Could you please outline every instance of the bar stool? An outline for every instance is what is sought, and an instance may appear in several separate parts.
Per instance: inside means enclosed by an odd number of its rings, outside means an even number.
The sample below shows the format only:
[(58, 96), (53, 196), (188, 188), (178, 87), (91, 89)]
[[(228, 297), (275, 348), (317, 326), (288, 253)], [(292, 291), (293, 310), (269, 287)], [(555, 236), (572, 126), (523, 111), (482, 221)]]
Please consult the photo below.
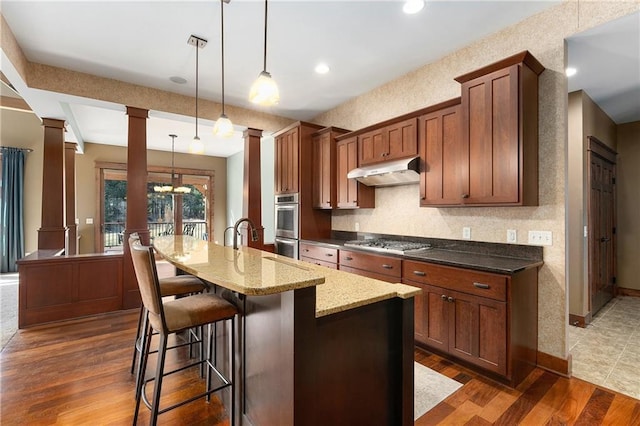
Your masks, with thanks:
[[(235, 399), (234, 395), (235, 367), (235, 347), (234, 343), (235, 327), (235, 317), (238, 312), (235, 306), (221, 297), (213, 294), (198, 294), (163, 303), (155, 263), (153, 248), (142, 244), (133, 237), (129, 241), (134, 268), (144, 307), (148, 312), (149, 330), (143, 334), (143, 341), (141, 371), (146, 371), (151, 337), (154, 330), (160, 337), (155, 378), (139, 380), (136, 387), (136, 405), (133, 424), (136, 425), (141, 400), (151, 409), (150, 425), (155, 425), (159, 414), (204, 397), (208, 400), (211, 394), (230, 386), (231, 394), (230, 425), (234, 423)], [(173, 333), (207, 325), (208, 332), (207, 357), (203, 360), (197, 361), (168, 372), (164, 372), (168, 336)], [(204, 364), (206, 368), (206, 391), (160, 410), (159, 406), (163, 377), (173, 374), (191, 367)], [(230, 340), (230, 379), (224, 376), (211, 359), (212, 336), (211, 325), (221, 321), (231, 321)], [(145, 390), (146, 384), (151, 381), (155, 383), (152, 403), (148, 401)], [(212, 389), (212, 371), (216, 374), (222, 384)]]
[[(192, 275), (178, 275), (178, 276), (159, 279), (161, 297), (179, 296), (187, 296), (201, 293), (207, 289), (207, 285), (200, 279)], [(136, 360), (138, 360), (137, 365), (140, 366), (140, 361), (142, 354), (142, 330), (146, 330), (148, 326), (147, 321), (147, 311), (142, 303), (140, 310), (139, 320), (138, 321), (130, 372), (133, 375), (136, 370), (136, 384), (140, 378), (140, 369), (135, 370)], [(167, 349), (172, 349), (183, 346), (192, 344), (192, 335), (190, 334), (188, 343), (180, 344), (173, 346)], [(139, 241), (139, 236), (136, 232), (130, 235), (130, 240)], [(192, 354), (190, 345), (190, 355)]]

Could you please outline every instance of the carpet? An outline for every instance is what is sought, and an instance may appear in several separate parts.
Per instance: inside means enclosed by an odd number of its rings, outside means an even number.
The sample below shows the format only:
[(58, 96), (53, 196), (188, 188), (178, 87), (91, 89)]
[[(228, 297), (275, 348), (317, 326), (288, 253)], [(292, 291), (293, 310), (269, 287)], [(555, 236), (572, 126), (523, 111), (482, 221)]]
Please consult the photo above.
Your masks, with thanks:
[(0, 274), (0, 351), (4, 348), (16, 332), (18, 328), (18, 273), (8, 273), (6, 274)]
[(461, 387), (462, 384), (418, 363), (414, 361), (414, 385), (415, 389), (414, 396), (414, 420), (419, 418)]

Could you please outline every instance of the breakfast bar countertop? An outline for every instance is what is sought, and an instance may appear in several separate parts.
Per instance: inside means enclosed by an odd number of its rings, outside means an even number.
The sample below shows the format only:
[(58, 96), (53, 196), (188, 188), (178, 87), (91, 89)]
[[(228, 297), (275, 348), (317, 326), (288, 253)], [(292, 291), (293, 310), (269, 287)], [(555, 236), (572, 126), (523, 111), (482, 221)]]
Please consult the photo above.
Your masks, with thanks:
[(185, 236), (155, 237), (154, 247), (166, 259), (179, 268), (204, 280), (236, 292), (249, 296), (269, 295), (308, 287), (316, 286), (316, 317), (325, 316), (396, 297), (406, 299), (421, 293), (419, 288), (401, 284), (393, 284), (327, 268), (247, 247), (241, 247), (237, 250)]

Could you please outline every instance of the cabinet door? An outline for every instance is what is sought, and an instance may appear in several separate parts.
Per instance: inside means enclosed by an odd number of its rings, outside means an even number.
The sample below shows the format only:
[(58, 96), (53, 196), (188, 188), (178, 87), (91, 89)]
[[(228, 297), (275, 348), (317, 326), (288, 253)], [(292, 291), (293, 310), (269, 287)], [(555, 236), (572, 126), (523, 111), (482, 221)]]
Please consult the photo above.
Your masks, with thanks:
[(464, 155), (465, 150), (462, 145), (460, 111), (460, 106), (458, 105), (422, 116), (419, 120), (419, 139), (421, 163), (421, 206), (442, 205), (461, 205), (463, 195), (462, 184), (462, 171), (468, 167), (467, 159)]
[(418, 285), (423, 291), (420, 296), (422, 300), (423, 312), (421, 313), (423, 322), (421, 326), (422, 334), (422, 342), (444, 352), (449, 352), (449, 341), (450, 337), (449, 328), (449, 317), (450, 307), (445, 295), (445, 290), (439, 287), (427, 285)]
[(337, 208), (347, 208), (356, 206), (351, 201), (350, 192), (355, 191), (353, 182), (347, 178), (347, 175), (350, 170), (350, 147), (356, 145), (354, 138), (348, 140), (340, 141), (337, 145), (336, 151), (337, 173)]
[(323, 191), (325, 183), (323, 174), (324, 164), (324, 160), (321, 140), (321, 136), (315, 136), (312, 140), (313, 149), (312, 180), (312, 200), (314, 208), (326, 208), (327, 203), (324, 198)]
[(506, 331), (507, 333), (506, 303), (484, 298), (451, 291), (446, 292), (449, 309), (449, 352), (454, 355), (486, 369), (502, 375), (507, 375), (507, 364), (506, 360), (507, 346)]
[(463, 136), (469, 161), (468, 174), (466, 181), (465, 203), (474, 204), (520, 203), (520, 168), (521, 154), (519, 128), (519, 65), (509, 67), (466, 82), (462, 86), (462, 108), (465, 115)]
[(386, 138), (383, 137), (383, 129), (376, 129), (378, 130), (371, 131), (358, 136), (358, 149), (359, 153), (358, 164), (360, 166), (372, 163), (383, 161), (387, 151)]
[(386, 147), (386, 152), (382, 154), (384, 160), (388, 160), (401, 158), (418, 155), (417, 134), (417, 118), (413, 118), (387, 126), (384, 130), (384, 137), (387, 141), (382, 144), (382, 148)]
[(296, 128), (288, 132), (277, 137), (275, 142), (276, 150), (276, 160), (275, 171), (276, 176), (275, 185), (275, 193), (297, 193), (299, 188), (298, 182), (299, 140), (299, 130)]
[(332, 167), (335, 154), (335, 148), (332, 143), (331, 133), (326, 133), (321, 136), (319, 142), (319, 162), (321, 177), (319, 207), (328, 209), (332, 208), (335, 203), (334, 189), (335, 187), (335, 166)]

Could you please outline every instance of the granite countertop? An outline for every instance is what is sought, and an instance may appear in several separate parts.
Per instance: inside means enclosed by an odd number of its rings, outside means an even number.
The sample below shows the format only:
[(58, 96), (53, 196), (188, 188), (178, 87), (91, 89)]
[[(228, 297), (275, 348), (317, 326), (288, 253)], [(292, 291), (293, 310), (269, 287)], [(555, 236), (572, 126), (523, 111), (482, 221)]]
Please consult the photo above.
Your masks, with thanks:
[(421, 252), (402, 255), (387, 253), (376, 252), (355, 247), (345, 247), (344, 243), (349, 240), (362, 238), (362, 235), (351, 233), (344, 233), (343, 238), (320, 239), (314, 240), (300, 240), (305, 243), (346, 250), (393, 257), (410, 260), (421, 261), (494, 273), (507, 274), (511, 275), (526, 269), (543, 266), (542, 247), (510, 244), (488, 243), (471, 241), (449, 240), (389, 235), (380, 235), (370, 234), (374, 238), (379, 237), (397, 240), (420, 242), (431, 244), (432, 248)]
[(166, 259), (180, 268), (207, 281), (246, 295), (262, 295), (273, 294), (312, 286), (316, 286), (316, 317), (321, 317), (396, 297), (406, 299), (421, 293), (421, 289), (403, 284), (393, 284), (319, 266), (309, 263), (246, 247), (237, 250), (182, 236), (168, 236), (154, 239), (154, 246)]

